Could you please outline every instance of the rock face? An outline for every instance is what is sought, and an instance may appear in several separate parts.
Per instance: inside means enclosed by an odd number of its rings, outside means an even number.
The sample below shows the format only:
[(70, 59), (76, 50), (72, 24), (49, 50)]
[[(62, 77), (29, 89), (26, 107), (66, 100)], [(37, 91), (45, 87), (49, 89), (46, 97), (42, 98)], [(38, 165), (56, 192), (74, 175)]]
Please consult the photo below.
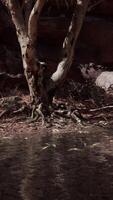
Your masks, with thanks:
[(106, 91), (110, 90), (111, 88), (113, 92), (113, 72), (105, 71), (103, 72), (97, 77), (96, 82), (95, 80), (96, 85), (100, 87)]
[(86, 65), (81, 65), (80, 69), (82, 74), (85, 79), (90, 80), (94, 83), (95, 83), (95, 85), (101, 88), (107, 92), (109, 92), (111, 89), (113, 93), (113, 71), (103, 71), (102, 66), (93, 64), (93, 63), (88, 64), (90, 65), (84, 64)]
[[(113, 62), (113, 0), (104, 0), (103, 2), (94, 8), (89, 13), (85, 20), (75, 51), (75, 59), (74, 63), (72, 67), (72, 75), (76, 67), (74, 67), (76, 63), (85, 63), (94, 62), (99, 64), (110, 65), (112, 66)], [(40, 59), (44, 59), (48, 63), (50, 64), (51, 68), (56, 66), (62, 54), (61, 50), (61, 46), (64, 38), (66, 34), (69, 23), (69, 18), (61, 16), (57, 18), (46, 18), (40, 19), (39, 26), (39, 35), (38, 42), (37, 47), (38, 45), (38, 51), (40, 55)], [(0, 2), (0, 72), (4, 71), (4, 69), (9, 73), (19, 73), (22, 69), (22, 65), (20, 51), (17, 39), (15, 32), (14, 27), (8, 14), (5, 8)]]

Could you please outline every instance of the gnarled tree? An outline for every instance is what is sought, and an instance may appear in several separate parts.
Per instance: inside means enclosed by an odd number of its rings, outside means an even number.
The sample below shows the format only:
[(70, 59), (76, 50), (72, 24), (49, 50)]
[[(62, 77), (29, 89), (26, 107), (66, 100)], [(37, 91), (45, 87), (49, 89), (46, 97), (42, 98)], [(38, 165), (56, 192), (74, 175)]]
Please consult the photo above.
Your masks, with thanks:
[[(63, 57), (56, 70), (51, 77), (47, 77), (45, 71), (45, 64), (39, 61), (37, 52), (36, 47), (36, 43), (38, 34), (38, 30), (37, 23), (43, 8), (47, 2), (47, 0), (5, 0), (5, 3), (11, 15), (13, 23), (14, 23), (18, 39), (20, 45), (23, 64), (25, 76), (28, 83), (30, 93), (31, 101), (35, 112), (36, 110), (39, 115), (48, 110), (51, 99), (49, 95), (58, 85), (64, 81), (73, 61), (74, 51), (77, 39), (81, 29), (83, 22), (88, 6), (89, 0), (56, 0), (56, 7), (65, 2), (67, 6), (72, 5), (74, 9), (67, 34), (64, 40), (62, 48), (63, 48)], [(54, 0), (48, 0), (51, 4)]]

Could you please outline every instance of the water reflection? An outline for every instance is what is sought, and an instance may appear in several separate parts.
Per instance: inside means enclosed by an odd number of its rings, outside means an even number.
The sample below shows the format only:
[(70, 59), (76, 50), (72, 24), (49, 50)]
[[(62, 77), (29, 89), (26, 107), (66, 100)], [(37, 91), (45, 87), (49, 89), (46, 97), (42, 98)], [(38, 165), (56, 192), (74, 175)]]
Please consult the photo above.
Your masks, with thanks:
[(106, 130), (102, 128), (95, 128), (95, 127), (91, 129), (86, 127), (85, 131), (69, 133), (60, 134), (45, 133), (43, 132), (29, 138), (15, 137), (17, 138), (4, 138), (0, 140), (0, 200), (70, 200), (112, 200), (113, 192), (113, 142), (112, 129)]

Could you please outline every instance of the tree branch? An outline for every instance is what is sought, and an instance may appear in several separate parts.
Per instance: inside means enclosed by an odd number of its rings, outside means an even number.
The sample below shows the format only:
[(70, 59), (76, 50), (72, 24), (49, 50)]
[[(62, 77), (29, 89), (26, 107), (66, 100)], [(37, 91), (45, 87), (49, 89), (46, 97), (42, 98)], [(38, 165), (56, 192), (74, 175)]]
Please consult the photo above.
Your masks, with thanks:
[(13, 22), (15, 26), (18, 38), (18, 39), (20, 42), (21, 43), (22, 38), (23, 40), (23, 35), (27, 34), (26, 33), (26, 30), (25, 25), (24, 18), (22, 14), (21, 9), (19, 2), (20, 1), (11, 0), (7, 0), (7, 4), (6, 4), (9, 10), (12, 17)]
[(30, 0), (25, 0), (24, 6), (25, 12), (25, 22), (27, 30), (28, 30), (28, 22), (30, 14), (32, 10), (32, 6), (33, 2)]
[(36, 48), (36, 43), (38, 31), (37, 24), (40, 14), (44, 5), (46, 1), (47, 0), (37, 0), (30, 14), (28, 22), (28, 39), (26, 51), (26, 62), (30, 64), (28, 65), (34, 66), (34, 70), (37, 71), (37, 67), (39, 67), (38, 65), (39, 63), (35, 60), (33, 60), (34, 56), (36, 59), (36, 53), (37, 55)]
[(95, 2), (90, 4), (88, 8), (88, 12), (89, 12), (98, 5), (102, 3), (104, 0), (98, 0)]
[(61, 82), (63, 81), (67, 74), (72, 64), (73, 60), (75, 46), (78, 38), (78, 36), (80, 32), (83, 22), (88, 6), (88, 4), (89, 0), (79, 0), (81, 1), (77, 1), (77, 4), (74, 12), (72, 18), (68, 31), (68, 33), (64, 40), (63, 47), (64, 52), (64, 56), (62, 60), (58, 65), (56, 72), (54, 72), (49, 81), (49, 83), (47, 83), (47, 90), (53, 89), (55, 87)]
[(37, 23), (41, 12), (44, 5), (46, 1), (47, 0), (37, 0), (33, 8), (29, 17), (28, 26), (28, 34), (29, 38), (32, 42), (34, 44), (36, 42), (37, 38), (37, 31), (38, 31), (37, 27)]

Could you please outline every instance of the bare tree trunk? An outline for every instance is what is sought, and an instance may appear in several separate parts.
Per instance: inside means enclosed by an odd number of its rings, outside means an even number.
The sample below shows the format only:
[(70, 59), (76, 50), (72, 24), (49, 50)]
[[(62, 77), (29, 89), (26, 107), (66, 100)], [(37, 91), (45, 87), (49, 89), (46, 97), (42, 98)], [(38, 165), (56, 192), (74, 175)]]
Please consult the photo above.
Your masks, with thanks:
[[(76, 0), (76, 5), (67, 35), (64, 40), (63, 45), (63, 50), (64, 54), (62, 59), (60, 63), (58, 65), (56, 72), (54, 72), (52, 76), (47, 80), (46, 79), (44, 73), (44, 64), (39, 62), (35, 45), (36, 43), (38, 31), (37, 22), (39, 18), (41, 12), (46, 0), (36, 0), (36, 1), (32, 9), (31, 9), (31, 4), (30, 0), (26, 0), (26, 12), (23, 17), (22, 7), (21, 9), (19, 2), (20, 1), (11, 0), (7, 0), (8, 7), (10, 11), (12, 18), (13, 22), (15, 26), (21, 50), (22, 57), (25, 74), (28, 84), (32, 103), (35, 105), (35, 110), (37, 107), (37, 105), (44, 105), (40, 107), (42, 110), (42, 107), (47, 109), (49, 104), (49, 92), (54, 89), (64, 80), (71, 66), (73, 61), (74, 51), (78, 36), (80, 32), (83, 22), (87, 9), (89, 0)], [(40, 112), (39, 108), (38, 111)]]
[[(41, 77), (43, 77), (43, 68), (41, 64), (38, 60), (38, 56), (36, 50), (36, 43), (38, 30), (37, 27), (37, 22), (39, 18), (41, 11), (45, 3), (45, 0), (37, 0), (33, 8), (32, 9), (31, 8), (31, 2), (30, 0), (26, 0), (26, 11), (25, 16), (23, 16), (22, 9), (20, 6), (19, 1), (12, 0), (8, 0), (7, 3), (7, 5), (11, 14), (13, 22), (15, 26), (17, 35), (21, 50), (23, 65), (25, 73), (26, 78), (28, 83), (31, 99), (32, 102), (37, 103), (38, 100), (38, 96), (40, 96), (39, 91), (40, 90), (36, 88), (40, 88), (41, 82)], [(30, 13), (30, 8), (31, 10), (31, 12)]]
[[(37, 104), (39, 99), (38, 97), (41, 96), (41, 91), (43, 75), (43, 67), (41, 63), (39, 62), (37, 53), (36, 48), (36, 44), (38, 31), (37, 24), (41, 11), (45, 3), (45, 0), (37, 0), (28, 18), (29, 9), (28, 10), (27, 9), (28, 13), (26, 12), (26, 20), (28, 19), (28, 23), (26, 28), (27, 30), (27, 38), (25, 46), (22, 46), (21, 50), (23, 58), (23, 64), (25, 72), (25, 74), (28, 84), (30, 92), (30, 95), (32, 103)], [(28, 1), (28, 9), (30, 5), (29, 6), (30, 1)]]

